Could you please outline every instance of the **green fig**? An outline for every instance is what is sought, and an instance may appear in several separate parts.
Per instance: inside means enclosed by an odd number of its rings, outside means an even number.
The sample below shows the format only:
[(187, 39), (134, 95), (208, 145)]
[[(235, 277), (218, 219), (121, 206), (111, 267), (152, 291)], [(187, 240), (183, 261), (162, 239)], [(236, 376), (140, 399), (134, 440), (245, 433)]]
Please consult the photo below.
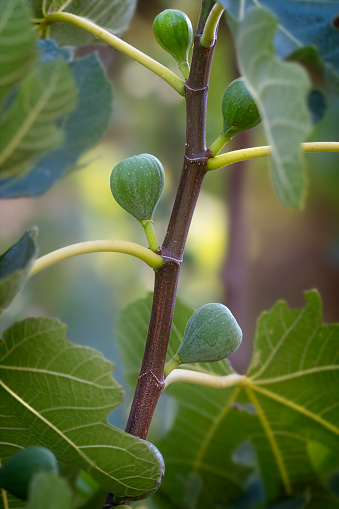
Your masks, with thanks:
[(242, 332), (236, 320), (228, 308), (222, 304), (218, 303), (210, 303), (204, 305), (194, 312), (188, 321), (185, 329), (184, 336), (176, 355), (177, 361), (180, 364), (200, 362), (214, 362), (226, 358), (236, 351), (240, 345), (242, 340)]
[(259, 124), (261, 120), (257, 107), (244, 82), (243, 78), (238, 78), (230, 83), (225, 90), (222, 101), (223, 129), (223, 134), (232, 137), (242, 131), (252, 128)]
[(160, 198), (164, 185), (165, 176), (163, 167), (160, 161), (152, 155), (148, 154), (140, 154), (124, 160), (115, 166), (111, 174), (110, 183), (111, 191), (113, 196), (120, 206), (141, 222), (144, 221), (151, 221), (156, 207)]
[(153, 23), (153, 32), (156, 39), (160, 46), (173, 56), (179, 65), (179, 67), (186, 79), (189, 71), (188, 60), (188, 55), (192, 45), (193, 37), (193, 29), (190, 21), (186, 14), (178, 10), (172, 9), (166, 9), (166, 10), (157, 15)]
[(22, 449), (9, 458), (0, 469), (0, 488), (8, 491), (19, 499), (27, 500), (28, 494), (29, 484), (34, 475), (39, 472), (47, 472), (58, 473), (58, 466), (57, 461), (53, 453), (49, 450), (43, 447), (37, 446), (31, 446)]

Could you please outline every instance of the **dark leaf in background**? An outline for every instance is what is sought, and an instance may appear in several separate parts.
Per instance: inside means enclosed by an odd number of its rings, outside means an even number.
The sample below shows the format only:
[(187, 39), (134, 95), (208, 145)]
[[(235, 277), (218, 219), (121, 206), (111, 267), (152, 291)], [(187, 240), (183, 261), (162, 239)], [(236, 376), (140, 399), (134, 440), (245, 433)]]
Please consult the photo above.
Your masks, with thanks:
[(280, 502), (275, 503), (268, 506), (268, 509), (303, 509), (308, 506), (308, 497), (307, 497), (303, 495), (297, 495), (296, 497), (292, 497)]
[(38, 254), (38, 247), (37, 240), (38, 232), (37, 228), (32, 228), (23, 235), (19, 241), (0, 256), (0, 313), (4, 311), (10, 304), (14, 298), (24, 285), (29, 275), (32, 265)]
[[(279, 27), (275, 39), (275, 45), (278, 55), (282, 58), (303, 58), (323, 67), (325, 75), (330, 85), (339, 93), (339, 31), (337, 25), (339, 10), (339, 2), (335, 0), (307, 1), (301, 0), (260, 0), (260, 4), (271, 10), (277, 17), (279, 21)], [(259, 5), (256, 0), (246, 0), (242, 2), (235, 0), (220, 0), (219, 2), (234, 16), (238, 19), (248, 10)]]
[(311, 114), (312, 122), (315, 123), (320, 122), (324, 117), (326, 110), (327, 106), (325, 96), (320, 90), (314, 89), (310, 91), (308, 98), (308, 106)]
[(37, 41), (37, 47), (40, 51), (40, 63), (44, 63), (52, 60), (52, 61), (61, 56), (66, 62), (70, 63), (73, 59), (73, 51), (69, 48), (60, 48), (57, 44), (55, 40), (51, 39), (42, 39)]

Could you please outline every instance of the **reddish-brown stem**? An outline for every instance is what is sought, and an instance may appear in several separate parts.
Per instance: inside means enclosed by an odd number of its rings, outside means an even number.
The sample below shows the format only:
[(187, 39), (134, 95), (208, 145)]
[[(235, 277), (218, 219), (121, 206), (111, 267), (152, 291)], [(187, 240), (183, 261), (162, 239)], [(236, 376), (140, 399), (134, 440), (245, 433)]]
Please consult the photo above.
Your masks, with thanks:
[(154, 293), (149, 329), (142, 364), (126, 429), (127, 432), (144, 439), (146, 438), (157, 403), (164, 386), (164, 367), (172, 321), (178, 280), (185, 245), (191, 221), (204, 177), (206, 173), (206, 166), (208, 158), (206, 147), (206, 115), (208, 84), (214, 47), (205, 48), (200, 45), (199, 41), (207, 16), (214, 3), (210, 0), (203, 0), (197, 32), (195, 38), (190, 74), (185, 86), (186, 110), (186, 147), (183, 168), (177, 193), (167, 231), (162, 248), (162, 255), (165, 262), (163, 267), (156, 271)]
[(175, 295), (180, 264), (174, 261), (168, 261), (164, 264), (163, 268), (156, 272), (152, 310), (149, 328), (142, 365), (126, 429), (127, 432), (144, 439), (146, 438), (153, 415), (156, 404), (163, 389), (163, 373), (169, 335), (171, 327), (173, 312), (173, 295)]
[(164, 266), (156, 272), (155, 281), (155, 288), (150, 323), (143, 361), (127, 425), (126, 431), (141, 438), (146, 438), (155, 408), (159, 397), (163, 389), (164, 373), (164, 367), (175, 302), (178, 277), (187, 235), (195, 207), (206, 171), (207, 158), (205, 138), (206, 110), (209, 73), (214, 47), (206, 49), (199, 44), (199, 33), (195, 39), (190, 76), (185, 85), (186, 109), (187, 115), (186, 148), (183, 169), (171, 217), (162, 248), (162, 252), (165, 262)]

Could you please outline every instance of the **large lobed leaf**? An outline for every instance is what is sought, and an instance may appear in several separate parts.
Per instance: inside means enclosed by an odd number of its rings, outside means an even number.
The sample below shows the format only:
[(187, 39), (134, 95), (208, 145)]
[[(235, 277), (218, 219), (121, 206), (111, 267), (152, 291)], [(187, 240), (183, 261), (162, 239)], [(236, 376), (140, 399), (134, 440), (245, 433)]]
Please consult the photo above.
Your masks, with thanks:
[(303, 206), (306, 189), (306, 183), (303, 168), (300, 146), (310, 132), (311, 122), (307, 107), (307, 99), (310, 84), (306, 72), (297, 64), (283, 61), (276, 57), (273, 42), (274, 36), (279, 22), (272, 13), (266, 9), (260, 7), (251, 9), (241, 19), (231, 18), (240, 70), (260, 112), (268, 142), (272, 148), (272, 179), (277, 193), (280, 199), (285, 205), (296, 208)]
[[(36, 18), (43, 17), (45, 13), (50, 12), (62, 11), (71, 13), (86, 18), (107, 29), (113, 33), (121, 33), (127, 29), (130, 20), (134, 12), (137, 0), (68, 0), (29, 0), (32, 6)], [(64, 45), (76, 46), (98, 42), (94, 37), (84, 31), (65, 24), (59, 23), (51, 26), (50, 37), (57, 40), (59, 44)]]
[[(76, 108), (68, 115), (63, 118), (62, 127), (64, 134), (64, 140), (61, 146), (47, 153), (35, 166), (30, 172), (20, 178), (6, 179), (0, 180), (0, 198), (11, 198), (21, 196), (38, 196), (45, 192), (61, 177), (76, 164), (79, 157), (88, 150), (102, 138), (108, 127), (112, 111), (113, 100), (112, 95), (112, 87), (96, 54), (92, 54), (83, 58), (75, 60), (68, 65), (73, 76), (78, 92), (78, 100)], [(60, 49), (53, 40), (40, 41), (41, 57), (43, 62), (51, 60), (61, 56), (68, 62), (72, 59), (72, 51)]]
[[(321, 301), (317, 291), (306, 293), (306, 306), (299, 310), (290, 310), (285, 302), (280, 302), (259, 318), (252, 363), (244, 385), (227, 389), (217, 389), (187, 384), (172, 384), (166, 391), (174, 398), (178, 406), (175, 421), (169, 433), (157, 443), (166, 463), (166, 477), (156, 498), (162, 501), (159, 506), (183, 508), (194, 476), (197, 507), (222, 507), (248, 485), (246, 473), (248, 467), (257, 464), (265, 486), (267, 501), (278, 500), (281, 496), (307, 491), (308, 508), (334, 508), (339, 506), (339, 501), (326, 491), (319, 481), (314, 462), (314, 450), (331, 457), (333, 469), (339, 462), (339, 413), (338, 409), (339, 369), (339, 325), (323, 325), (321, 319)], [(136, 301), (135, 311), (130, 304), (119, 323), (118, 334), (122, 348), (134, 353), (128, 365), (129, 375), (134, 374), (140, 363), (139, 346), (146, 338), (143, 323), (149, 321), (150, 297), (143, 301)], [(180, 301), (176, 304), (171, 347), (174, 353), (179, 339), (183, 337), (185, 325), (183, 317), (192, 313), (187, 306), (182, 307)], [(255, 461), (249, 462), (240, 452), (247, 442), (255, 447)], [(227, 362), (209, 364), (213, 373), (230, 374)], [(137, 324), (133, 331), (127, 328), (127, 315), (130, 321), (137, 317)], [(206, 372), (206, 366), (195, 365), (195, 369)]]
[(31, 69), (37, 57), (37, 52), (35, 46), (36, 36), (30, 18), (30, 12), (25, 0), (0, 0), (0, 45), (1, 49), (0, 56), (0, 67), (1, 71), (0, 84), (0, 110), (9, 92)]
[(7, 251), (0, 256), (0, 315), (9, 306), (14, 298), (24, 285), (29, 276), (32, 265), (38, 254), (38, 247), (37, 240), (38, 232), (37, 228), (33, 227), (24, 234), (15, 245), (11, 246)]
[[(285, 302), (280, 302), (269, 312), (262, 315), (258, 324), (254, 356), (248, 375), (251, 384), (245, 390), (249, 399), (255, 407), (263, 432), (256, 444), (262, 471), (266, 480), (272, 479), (273, 484), (279, 475), (286, 492), (292, 489), (293, 483), (303, 476), (311, 475), (313, 469), (310, 459), (310, 452), (313, 442), (323, 444), (339, 456), (339, 404), (337, 396), (339, 385), (339, 325), (322, 325), (322, 315), (320, 296), (315, 292), (308, 292), (306, 296), (307, 305), (302, 310), (294, 311), (289, 309)], [(267, 446), (271, 451), (267, 454)]]
[(122, 402), (122, 388), (112, 378), (113, 365), (103, 358), (102, 354), (92, 349), (78, 346), (68, 342), (65, 337), (65, 326), (57, 320), (32, 318), (16, 324), (4, 334), (4, 341), (0, 346), (0, 366), (1, 462), (21, 448), (33, 444), (40, 444), (52, 450), (60, 462), (69, 463), (86, 471), (105, 489), (121, 497), (134, 498), (144, 497), (157, 487), (163, 473), (162, 457), (152, 444), (127, 434), (107, 423), (107, 415)]

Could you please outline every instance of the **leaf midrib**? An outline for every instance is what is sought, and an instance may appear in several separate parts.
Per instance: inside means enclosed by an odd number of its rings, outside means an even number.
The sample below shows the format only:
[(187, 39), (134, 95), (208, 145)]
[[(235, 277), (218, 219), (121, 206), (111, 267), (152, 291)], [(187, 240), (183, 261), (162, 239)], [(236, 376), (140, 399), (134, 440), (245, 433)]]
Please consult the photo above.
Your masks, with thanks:
[(40, 98), (31, 111), (28, 115), (26, 119), (13, 137), (4, 149), (1, 155), (0, 152), (0, 164), (3, 164), (18, 146), (25, 136), (37, 118), (40, 113), (47, 102), (49, 97), (53, 94), (58, 78), (59, 72), (54, 72), (48, 86), (45, 91)]

